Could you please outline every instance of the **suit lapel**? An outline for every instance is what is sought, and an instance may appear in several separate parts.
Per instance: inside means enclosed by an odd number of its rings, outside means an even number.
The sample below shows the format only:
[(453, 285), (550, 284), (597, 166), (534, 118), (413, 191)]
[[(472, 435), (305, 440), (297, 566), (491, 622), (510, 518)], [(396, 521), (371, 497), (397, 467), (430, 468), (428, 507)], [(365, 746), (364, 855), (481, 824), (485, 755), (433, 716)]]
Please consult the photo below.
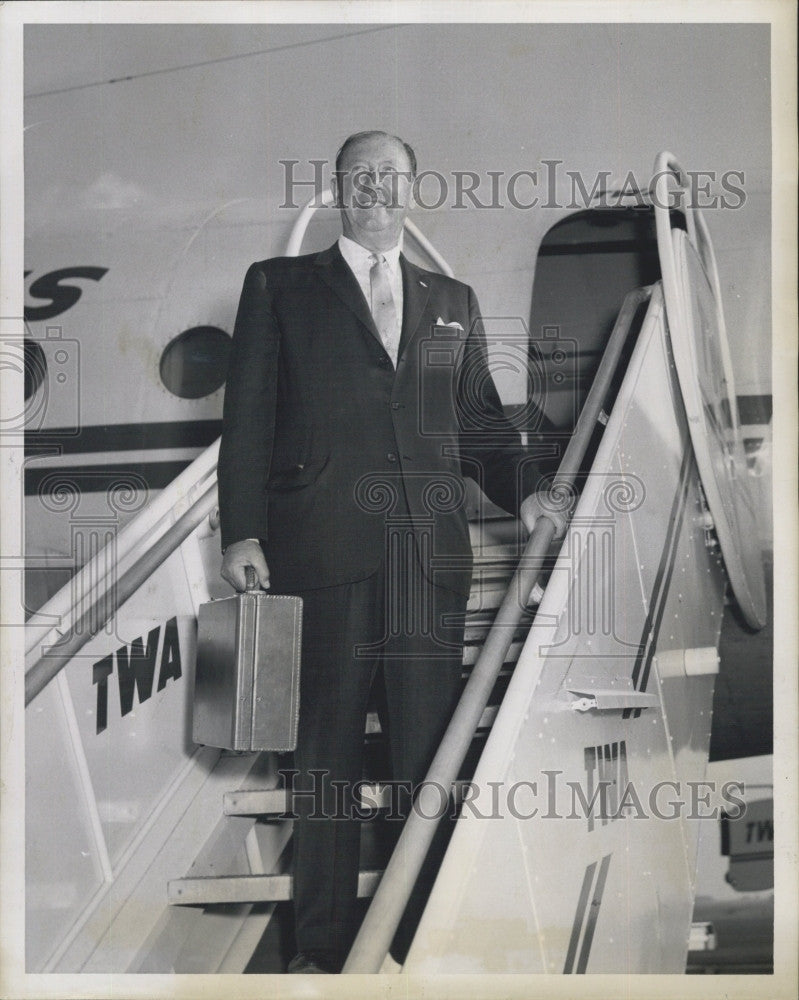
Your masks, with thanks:
[(316, 256), (315, 265), (320, 276), (352, 312), (371, 335), (380, 343), (382, 343), (369, 308), (357, 280), (344, 259), (336, 243), (334, 245)]
[(430, 275), (410, 262), (401, 254), (400, 259), (403, 278), (403, 318), (399, 351), (401, 357), (408, 344), (414, 336), (417, 330), (430, 295)]
[[(382, 344), (370, 310), (357, 281), (338, 248), (338, 243), (319, 253), (314, 262), (319, 275), (352, 312), (369, 333)], [(403, 317), (399, 350), (400, 357), (416, 333), (430, 295), (430, 275), (400, 255), (400, 260), (403, 279)]]

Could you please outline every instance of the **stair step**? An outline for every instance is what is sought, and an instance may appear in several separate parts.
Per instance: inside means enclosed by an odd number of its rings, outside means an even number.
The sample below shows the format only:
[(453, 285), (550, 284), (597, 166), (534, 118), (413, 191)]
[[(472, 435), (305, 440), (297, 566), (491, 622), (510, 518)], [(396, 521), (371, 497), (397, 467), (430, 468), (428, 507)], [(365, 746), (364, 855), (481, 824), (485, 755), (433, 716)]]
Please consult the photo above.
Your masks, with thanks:
[[(489, 729), (493, 724), (498, 708), (498, 705), (490, 705), (485, 708), (477, 725), (477, 729)], [(379, 717), (377, 712), (368, 712), (365, 727), (365, 735), (368, 736), (382, 733)]]
[[(470, 614), (466, 619), (464, 638), (467, 645), (482, 644), (484, 643), (495, 618), (495, 612), (491, 609), (486, 609)], [(534, 615), (524, 611), (522, 624), (515, 629), (512, 641), (522, 644), (526, 641)]]
[[(293, 896), (293, 877), (288, 874), (278, 875), (243, 875), (196, 877), (170, 880), (168, 884), (168, 901), (170, 905), (195, 905), (232, 904), (288, 901)], [(364, 870), (359, 873), (358, 884), (358, 896), (362, 898), (371, 897), (374, 893), (382, 875), (382, 870)]]
[[(276, 789), (266, 789), (238, 790), (225, 793), (223, 799), (223, 813), (228, 816), (252, 816), (281, 815), (287, 812), (288, 800), (286, 789), (281, 788)], [(372, 784), (362, 788), (361, 807), (368, 808), (383, 808), (389, 804), (387, 787)]]

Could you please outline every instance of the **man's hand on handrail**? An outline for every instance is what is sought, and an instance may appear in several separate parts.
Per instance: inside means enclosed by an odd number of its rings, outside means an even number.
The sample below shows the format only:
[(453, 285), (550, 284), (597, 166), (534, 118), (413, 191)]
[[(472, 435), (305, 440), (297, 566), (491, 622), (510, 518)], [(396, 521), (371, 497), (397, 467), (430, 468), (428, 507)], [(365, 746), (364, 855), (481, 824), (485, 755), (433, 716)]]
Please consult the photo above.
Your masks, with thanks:
[(254, 539), (245, 539), (230, 544), (225, 550), (221, 570), (221, 575), (235, 590), (242, 592), (246, 590), (246, 567), (251, 566), (255, 572), (258, 582), (263, 589), (268, 589), (270, 585), (270, 576), (268, 566), (259, 542)]
[(555, 531), (554, 538), (561, 538), (565, 533), (568, 527), (573, 499), (569, 493), (564, 493), (560, 491), (546, 491), (533, 493), (527, 496), (520, 506), (520, 518), (531, 535), (539, 517), (546, 517), (553, 523)]

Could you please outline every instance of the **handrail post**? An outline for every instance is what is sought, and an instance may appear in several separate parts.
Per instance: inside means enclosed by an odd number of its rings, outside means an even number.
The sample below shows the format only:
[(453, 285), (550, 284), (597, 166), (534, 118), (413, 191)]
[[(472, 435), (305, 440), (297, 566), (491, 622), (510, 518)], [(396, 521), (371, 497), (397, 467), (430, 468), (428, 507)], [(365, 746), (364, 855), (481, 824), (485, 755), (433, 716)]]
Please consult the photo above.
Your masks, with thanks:
[[(315, 194), (302, 208), (299, 215), (292, 228), (287, 244), (286, 255), (293, 257), (299, 255), (304, 236), (314, 212), (321, 207), (331, 207), (333, 203), (332, 191), (324, 191), (321, 196)], [(427, 255), (442, 273), (450, 277), (454, 276), (453, 270), (445, 259), (412, 221), (406, 217), (404, 224), (404, 229)]]
[[(655, 158), (653, 199), (657, 241), (667, 316), (672, 326), (687, 324), (688, 318), (683, 315), (683, 303), (676, 294), (678, 285), (668, 193), (669, 178), (674, 179), (687, 198), (690, 188), (690, 179), (673, 154), (664, 150)], [(725, 378), (729, 392), (733, 430), (736, 437), (741, 435), (734, 374), (725, 323), (717, 261), (708, 229), (701, 210), (693, 205), (685, 204), (685, 213), (688, 236), (704, 267), (713, 293), (720, 332), (719, 342)]]
[[(459, 702), (424, 781), (425, 786), (449, 789), (455, 780), (513, 638), (514, 631), (521, 619), (525, 604), (538, 579), (542, 565), (556, 531), (554, 522), (544, 513), (538, 519)], [(344, 973), (377, 973), (388, 950), (435, 833), (439, 815), (412, 809), (343, 968)], [(570, 490), (578, 473), (638, 308), (651, 294), (652, 286), (629, 293), (625, 299), (551, 489)]]

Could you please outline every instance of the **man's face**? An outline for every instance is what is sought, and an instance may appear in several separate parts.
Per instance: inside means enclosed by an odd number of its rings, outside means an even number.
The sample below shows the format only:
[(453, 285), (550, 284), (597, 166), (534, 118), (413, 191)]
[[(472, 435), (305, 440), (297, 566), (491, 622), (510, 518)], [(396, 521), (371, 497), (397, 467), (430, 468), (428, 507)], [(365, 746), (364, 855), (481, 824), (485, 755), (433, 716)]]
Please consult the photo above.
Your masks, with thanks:
[(341, 164), (341, 177), (333, 177), (332, 188), (341, 212), (344, 235), (369, 248), (376, 250), (389, 248), (398, 242), (408, 207), (412, 185), (410, 161), (404, 147), (393, 138), (377, 136), (361, 140), (348, 149)]

